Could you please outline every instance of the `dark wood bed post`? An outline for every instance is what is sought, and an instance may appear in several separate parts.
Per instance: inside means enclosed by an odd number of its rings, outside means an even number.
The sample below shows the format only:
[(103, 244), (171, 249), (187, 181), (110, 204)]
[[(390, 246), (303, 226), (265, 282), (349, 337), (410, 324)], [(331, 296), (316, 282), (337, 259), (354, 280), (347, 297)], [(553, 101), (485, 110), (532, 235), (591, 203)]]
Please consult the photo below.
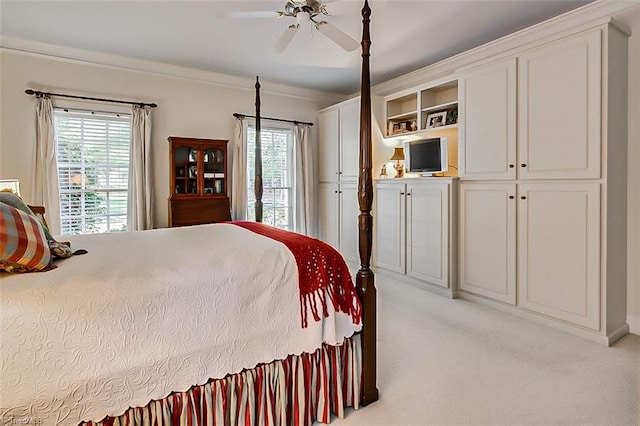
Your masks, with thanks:
[(378, 399), (378, 390), (376, 386), (376, 373), (377, 359), (376, 340), (377, 336), (376, 323), (376, 291), (373, 272), (370, 268), (370, 263), (372, 247), (373, 220), (371, 213), (373, 198), (372, 171), (372, 138), (371, 105), (371, 90), (369, 62), (371, 41), (369, 29), (371, 10), (366, 0), (362, 12), (363, 21), (362, 50), (361, 108), (360, 115), (360, 149), (358, 195), (360, 214), (358, 219), (359, 235), (359, 249), (361, 265), (356, 277), (356, 285), (363, 307), (363, 317), (362, 348), (363, 358), (362, 369), (362, 405), (368, 405)]
[(263, 190), (262, 167), (261, 131), (261, 120), (260, 111), (261, 107), (260, 96), (260, 90), (259, 75), (256, 78), (255, 90), (256, 88), (255, 107), (256, 112), (255, 123), (256, 134), (255, 143), (255, 178), (254, 182), (255, 204), (255, 222), (262, 222), (263, 216), (263, 205), (262, 200)]

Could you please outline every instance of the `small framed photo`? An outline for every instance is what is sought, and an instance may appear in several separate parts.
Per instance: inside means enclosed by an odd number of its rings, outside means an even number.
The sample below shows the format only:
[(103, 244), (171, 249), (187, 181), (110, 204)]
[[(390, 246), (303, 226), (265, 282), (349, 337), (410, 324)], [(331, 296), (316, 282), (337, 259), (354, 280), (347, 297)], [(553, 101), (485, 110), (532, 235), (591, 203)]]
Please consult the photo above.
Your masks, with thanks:
[(447, 111), (440, 111), (442, 112), (433, 113), (428, 115), (426, 120), (425, 127), (426, 128), (433, 128), (437, 127), (444, 126), (446, 122), (446, 117)]

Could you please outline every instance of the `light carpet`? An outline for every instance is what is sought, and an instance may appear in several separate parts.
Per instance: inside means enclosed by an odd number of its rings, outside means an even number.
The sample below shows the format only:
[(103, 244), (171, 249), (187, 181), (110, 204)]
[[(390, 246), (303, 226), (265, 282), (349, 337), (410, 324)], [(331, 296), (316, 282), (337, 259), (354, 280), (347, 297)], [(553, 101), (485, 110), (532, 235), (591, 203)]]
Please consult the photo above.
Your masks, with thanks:
[(397, 282), (378, 274), (378, 381), (380, 400), (358, 411), (349, 411), (346, 418), (332, 421), (335, 426), (385, 424), (410, 425), (469, 424), (513, 425), (518, 424), (640, 425), (640, 336), (628, 335), (609, 347), (475, 303), (459, 299), (452, 300), (409, 285)]

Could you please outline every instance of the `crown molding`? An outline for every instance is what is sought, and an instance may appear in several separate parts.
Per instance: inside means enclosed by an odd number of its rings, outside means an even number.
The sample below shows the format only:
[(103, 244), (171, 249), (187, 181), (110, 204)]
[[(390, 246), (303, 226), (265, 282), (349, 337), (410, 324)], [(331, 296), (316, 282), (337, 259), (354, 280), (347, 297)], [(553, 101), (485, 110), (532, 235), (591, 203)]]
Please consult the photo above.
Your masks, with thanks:
[(613, 21), (612, 17), (624, 14), (634, 9), (640, 9), (640, 2), (635, 0), (597, 0), (582, 7), (534, 25), (435, 63), (372, 87), (372, 92), (380, 96), (390, 95), (410, 87), (418, 86), (435, 79), (443, 78), (456, 72), (458, 68), (465, 67), (493, 56), (498, 56), (517, 49), (541, 42), (551, 37), (557, 37), (565, 33), (578, 31), (607, 23), (612, 23), (624, 32), (630, 33), (617, 22)]
[[(67, 47), (0, 35), (0, 51), (6, 51), (24, 55), (40, 57), (63, 62), (81, 64), (175, 78), (182, 79), (242, 90), (254, 90), (255, 81), (251, 78), (241, 77), (158, 62), (105, 53)], [(263, 79), (261, 92), (264, 93), (300, 99), (334, 103), (344, 100), (347, 96), (339, 94), (274, 83), (269, 83), (266, 88)]]

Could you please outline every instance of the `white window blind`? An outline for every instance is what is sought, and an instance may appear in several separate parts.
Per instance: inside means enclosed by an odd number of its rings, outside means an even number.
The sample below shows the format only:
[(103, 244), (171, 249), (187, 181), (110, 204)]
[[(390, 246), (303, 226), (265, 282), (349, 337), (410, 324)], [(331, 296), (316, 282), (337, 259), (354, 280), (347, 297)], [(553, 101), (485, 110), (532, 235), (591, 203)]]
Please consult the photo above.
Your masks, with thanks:
[(82, 234), (126, 231), (127, 217), (128, 176), (130, 141), (130, 115), (64, 110), (55, 110), (55, 118), (60, 196), (62, 234)]
[[(294, 174), (293, 155), (293, 130), (289, 128), (268, 128), (262, 127), (261, 134), (263, 181), (263, 223), (269, 224), (279, 228), (293, 230), (293, 178)], [(247, 217), (251, 220), (255, 220), (255, 197), (254, 193), (255, 167), (255, 144), (256, 134), (255, 127), (249, 125), (247, 135), (247, 190), (248, 206)]]

